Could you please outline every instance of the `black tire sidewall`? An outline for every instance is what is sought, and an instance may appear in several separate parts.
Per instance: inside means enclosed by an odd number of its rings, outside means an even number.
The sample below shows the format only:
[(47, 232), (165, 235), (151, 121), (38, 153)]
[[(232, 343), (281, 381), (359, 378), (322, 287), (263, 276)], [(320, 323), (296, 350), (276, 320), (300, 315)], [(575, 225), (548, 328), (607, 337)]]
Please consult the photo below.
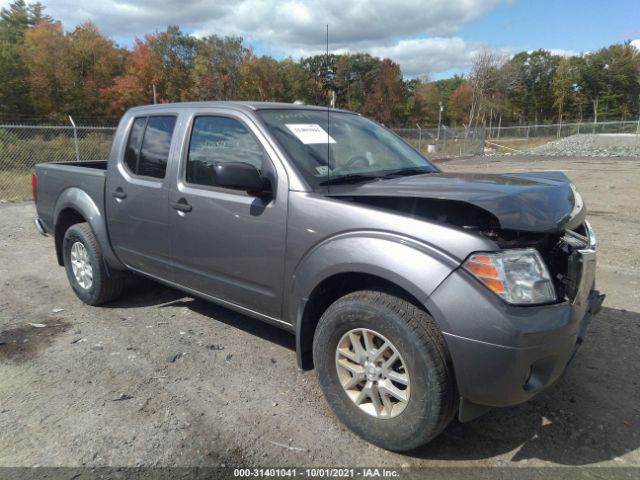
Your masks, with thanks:
[[(422, 343), (404, 320), (394, 311), (381, 304), (355, 300), (340, 300), (330, 307), (321, 319), (314, 341), (314, 363), (322, 390), (336, 416), (353, 431), (370, 442), (389, 450), (402, 451), (414, 449), (436, 436), (443, 428), (442, 417), (445, 409), (444, 398), (448, 391), (437, 379), (433, 372), (442, 367), (441, 360), (435, 351)], [(355, 328), (368, 328), (381, 334), (391, 341), (401, 354), (410, 377), (410, 393), (408, 405), (398, 416), (388, 419), (377, 419), (362, 411), (349, 397), (341, 386), (335, 364), (336, 349), (339, 341), (345, 333)]]
[[(90, 238), (85, 231), (77, 226), (72, 226), (66, 231), (63, 242), (63, 250), (64, 266), (69, 282), (77, 296), (85, 303), (90, 304), (94, 304), (98, 301), (100, 294), (103, 269), (101, 256), (94, 246), (94, 239)], [(93, 273), (92, 286), (88, 289), (82, 288), (77, 282), (71, 266), (71, 248), (75, 242), (81, 242), (87, 251), (92, 269)]]

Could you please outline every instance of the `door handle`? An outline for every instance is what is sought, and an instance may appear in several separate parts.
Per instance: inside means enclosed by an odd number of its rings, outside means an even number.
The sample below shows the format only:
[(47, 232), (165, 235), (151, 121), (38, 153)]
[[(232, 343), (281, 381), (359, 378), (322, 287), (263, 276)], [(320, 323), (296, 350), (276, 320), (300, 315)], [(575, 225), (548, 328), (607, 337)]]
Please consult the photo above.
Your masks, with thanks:
[(121, 187), (117, 187), (112, 193), (112, 196), (116, 198), (121, 200), (126, 198), (127, 195)]
[(180, 212), (189, 212), (192, 210), (192, 206), (187, 203), (186, 200), (182, 199), (177, 202), (172, 202), (171, 205), (174, 209)]

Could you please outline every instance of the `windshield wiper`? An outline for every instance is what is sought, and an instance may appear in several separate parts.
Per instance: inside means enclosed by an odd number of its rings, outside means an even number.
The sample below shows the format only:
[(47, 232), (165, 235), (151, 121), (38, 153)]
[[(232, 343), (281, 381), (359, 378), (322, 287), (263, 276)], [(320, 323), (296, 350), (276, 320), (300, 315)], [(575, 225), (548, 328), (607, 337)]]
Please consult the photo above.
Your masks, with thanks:
[(387, 179), (405, 176), (410, 176), (423, 174), (430, 173), (434, 173), (434, 170), (427, 170), (423, 167), (407, 167), (409, 168), (404, 168), (396, 170), (390, 171), (378, 178)]
[(368, 181), (378, 180), (381, 177), (378, 175), (369, 175), (365, 174), (353, 173), (354, 174), (341, 175), (343, 176), (330, 177), (326, 180), (319, 183), (320, 186), (342, 184), (350, 184)]

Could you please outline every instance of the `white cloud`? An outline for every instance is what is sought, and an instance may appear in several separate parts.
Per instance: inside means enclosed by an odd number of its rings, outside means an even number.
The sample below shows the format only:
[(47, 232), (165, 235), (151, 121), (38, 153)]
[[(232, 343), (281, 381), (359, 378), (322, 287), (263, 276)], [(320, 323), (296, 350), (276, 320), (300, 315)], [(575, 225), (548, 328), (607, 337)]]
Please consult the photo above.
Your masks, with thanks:
[(630, 42), (634, 47), (640, 51), (640, 39), (637, 39)]
[[(465, 25), (479, 18), (496, 5), (506, 0), (326, 0), (319, 2), (304, 0), (231, 0), (225, 1), (195, 0), (46, 0), (46, 13), (62, 21), (66, 28), (70, 29), (87, 20), (93, 21), (104, 34), (124, 38), (138, 36), (175, 24), (197, 36), (210, 34), (242, 36), (251, 43), (256, 42), (266, 51), (293, 58), (323, 52), (325, 48), (325, 28), (329, 23), (330, 49), (335, 52), (349, 51), (368, 52), (378, 56), (389, 57), (400, 63), (404, 74), (411, 76), (457, 68), (466, 68), (474, 52), (486, 46), (477, 42), (467, 42), (459, 37), (452, 37)], [(6, 6), (10, 0), (0, 0), (0, 6)]]
[(433, 38), (402, 40), (394, 45), (387, 47), (376, 47), (371, 49), (371, 53), (376, 56), (390, 58), (401, 65), (403, 74), (409, 76), (415, 76), (457, 69), (465, 69), (469, 67), (474, 56), (485, 49), (489, 48), (487, 44), (479, 42), (468, 42), (459, 37), (448, 38), (437, 37)]
[[(555, 55), (565, 57), (577, 56), (581, 54), (580, 53), (573, 50), (561, 49), (556, 49), (553, 48), (549, 49), (544, 49), (548, 51), (553, 55)], [(533, 53), (534, 50), (529, 50), (528, 52), (529, 54)]]

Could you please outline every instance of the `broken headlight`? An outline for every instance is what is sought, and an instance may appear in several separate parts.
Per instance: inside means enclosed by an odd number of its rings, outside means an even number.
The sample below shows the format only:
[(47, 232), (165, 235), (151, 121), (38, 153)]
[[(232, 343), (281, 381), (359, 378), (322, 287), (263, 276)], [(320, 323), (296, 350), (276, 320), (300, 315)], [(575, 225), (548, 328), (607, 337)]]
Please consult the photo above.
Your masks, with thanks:
[(494, 293), (510, 304), (525, 305), (548, 303), (556, 300), (555, 289), (547, 268), (538, 250), (531, 248), (525, 249), (512, 249), (494, 253), (479, 253), (471, 255), (463, 267)]

